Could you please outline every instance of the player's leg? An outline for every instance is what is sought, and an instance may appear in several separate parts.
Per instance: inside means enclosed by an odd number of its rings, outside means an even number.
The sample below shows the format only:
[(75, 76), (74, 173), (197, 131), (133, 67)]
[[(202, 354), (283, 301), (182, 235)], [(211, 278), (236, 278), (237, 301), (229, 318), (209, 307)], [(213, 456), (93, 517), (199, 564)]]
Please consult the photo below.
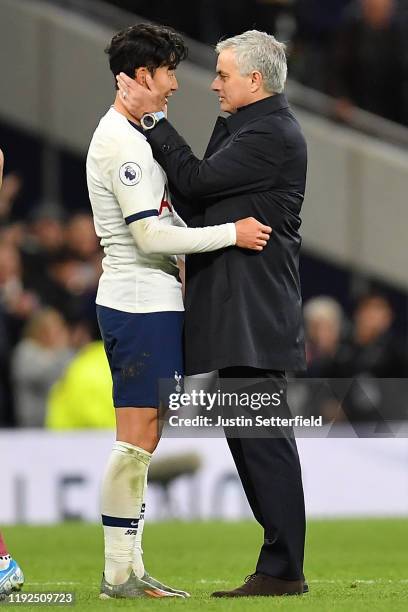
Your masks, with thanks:
[[(125, 442), (152, 454), (157, 447), (160, 437), (160, 428), (157, 408), (143, 408), (137, 409), (124, 407), (116, 409), (117, 437), (117, 441)], [(135, 574), (140, 578), (145, 574), (143, 559), (142, 539), (144, 526), (144, 519), (146, 503), (147, 478), (148, 470), (146, 469), (144, 480), (140, 483), (141, 489), (141, 503), (136, 535), (133, 550), (133, 554), (132, 567)]]
[[(106, 525), (106, 514), (103, 518), (105, 538), (105, 581), (103, 585), (105, 591), (116, 584), (118, 596), (123, 597), (123, 588), (126, 581), (126, 590), (131, 598), (136, 593), (153, 597), (189, 597), (188, 593), (168, 586), (150, 576), (145, 569), (143, 559), (142, 538), (144, 525), (145, 501), (149, 460), (160, 439), (158, 416), (159, 412), (156, 408), (117, 408), (116, 412), (117, 426), (117, 440), (114, 449), (127, 454), (126, 468), (121, 460), (118, 465), (123, 471), (117, 476), (118, 462), (116, 457), (111, 457), (105, 477), (102, 496), (103, 511), (116, 515), (125, 512), (127, 517), (134, 507), (138, 507), (138, 517), (132, 521), (133, 528)], [(129, 486), (127, 468), (131, 473), (131, 490), (126, 491)], [(136, 465), (134, 459), (140, 462)]]
[(158, 409), (149, 407), (122, 407), (116, 409), (116, 440), (126, 442), (142, 448), (151, 455), (157, 447), (160, 437), (158, 414)]
[(5, 596), (13, 591), (16, 591), (21, 589), (24, 583), (24, 576), (22, 571), (15, 560), (9, 555), (3, 536), (0, 531), (0, 598)]
[(141, 534), (144, 517), (144, 500), (148, 469), (152, 453), (158, 444), (157, 409), (145, 407), (125, 407), (116, 409), (117, 429), (117, 438), (110, 455), (103, 480), (101, 502), (102, 521), (104, 528), (105, 552), (105, 578), (109, 584), (115, 585), (125, 583), (133, 570), (140, 579), (144, 573), (142, 554), (135, 554), (137, 534)]
[(151, 456), (160, 438), (158, 411), (159, 403), (158, 379), (175, 375), (171, 368), (176, 364), (182, 372), (181, 347), (182, 313), (166, 313), (132, 314), (98, 308), (98, 317), (113, 378), (113, 394), (117, 424), (117, 438), (110, 455), (102, 486), (102, 517), (104, 528), (105, 550), (105, 574), (101, 590), (103, 596), (130, 597), (144, 595), (159, 596), (186, 596), (181, 592), (171, 589), (166, 593), (159, 586), (154, 585), (144, 568), (142, 552), (142, 535), (143, 531), (147, 474)]

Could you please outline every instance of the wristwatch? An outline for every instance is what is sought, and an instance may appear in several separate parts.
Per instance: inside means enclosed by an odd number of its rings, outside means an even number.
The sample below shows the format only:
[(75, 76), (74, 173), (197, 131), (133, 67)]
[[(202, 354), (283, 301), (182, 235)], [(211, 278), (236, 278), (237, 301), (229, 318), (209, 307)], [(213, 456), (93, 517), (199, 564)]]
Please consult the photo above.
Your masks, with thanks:
[(157, 124), (158, 122), (164, 118), (165, 118), (165, 113), (162, 111), (158, 111), (160, 112), (146, 113), (142, 116), (140, 121), (141, 125), (144, 130), (150, 130), (154, 128)]

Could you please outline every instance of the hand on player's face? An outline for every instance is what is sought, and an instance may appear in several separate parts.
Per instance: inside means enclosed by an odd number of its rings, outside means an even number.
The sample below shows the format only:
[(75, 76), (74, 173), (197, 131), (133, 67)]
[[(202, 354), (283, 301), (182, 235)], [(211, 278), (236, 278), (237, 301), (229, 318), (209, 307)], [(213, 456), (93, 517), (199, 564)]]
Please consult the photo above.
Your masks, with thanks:
[(156, 69), (153, 77), (146, 70), (144, 80), (146, 87), (141, 85), (135, 80), (122, 73), (116, 77), (119, 89), (119, 93), (122, 102), (130, 114), (134, 116), (136, 119), (140, 119), (144, 113), (161, 111), (167, 112), (167, 105), (169, 96), (178, 89), (178, 85), (174, 70), (164, 66)]

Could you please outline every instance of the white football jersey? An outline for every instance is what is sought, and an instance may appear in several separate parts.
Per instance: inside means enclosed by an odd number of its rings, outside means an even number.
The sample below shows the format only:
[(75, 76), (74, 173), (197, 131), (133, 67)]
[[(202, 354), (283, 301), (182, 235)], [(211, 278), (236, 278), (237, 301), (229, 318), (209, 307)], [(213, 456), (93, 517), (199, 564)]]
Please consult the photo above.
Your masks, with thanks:
[(161, 223), (171, 225), (185, 225), (172, 207), (165, 173), (159, 164), (154, 160), (151, 149), (144, 135), (120, 113), (111, 107), (101, 120), (94, 133), (87, 156), (87, 178), (89, 194), (93, 212), (95, 229), (104, 250), (103, 271), (99, 284), (96, 302), (100, 305), (128, 312), (184, 311), (176, 255), (144, 254), (136, 245), (128, 224), (155, 215)]

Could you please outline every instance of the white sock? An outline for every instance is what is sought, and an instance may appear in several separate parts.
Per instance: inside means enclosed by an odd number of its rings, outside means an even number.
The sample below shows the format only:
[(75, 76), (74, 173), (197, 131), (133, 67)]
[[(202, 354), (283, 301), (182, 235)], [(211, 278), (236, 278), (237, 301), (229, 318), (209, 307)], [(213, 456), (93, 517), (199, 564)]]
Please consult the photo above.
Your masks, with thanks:
[(132, 569), (133, 554), (142, 506), (147, 472), (151, 457), (150, 453), (129, 443), (117, 441), (113, 447), (105, 473), (102, 485), (101, 508), (105, 547), (105, 578), (109, 584), (120, 584), (127, 581)]
[(133, 554), (133, 560), (132, 567), (134, 572), (136, 576), (140, 578), (144, 575), (145, 571), (143, 559), (142, 539), (145, 519), (145, 509), (146, 505), (145, 503), (147, 484), (147, 471), (144, 486), (142, 504), (141, 509), (135, 542)]

